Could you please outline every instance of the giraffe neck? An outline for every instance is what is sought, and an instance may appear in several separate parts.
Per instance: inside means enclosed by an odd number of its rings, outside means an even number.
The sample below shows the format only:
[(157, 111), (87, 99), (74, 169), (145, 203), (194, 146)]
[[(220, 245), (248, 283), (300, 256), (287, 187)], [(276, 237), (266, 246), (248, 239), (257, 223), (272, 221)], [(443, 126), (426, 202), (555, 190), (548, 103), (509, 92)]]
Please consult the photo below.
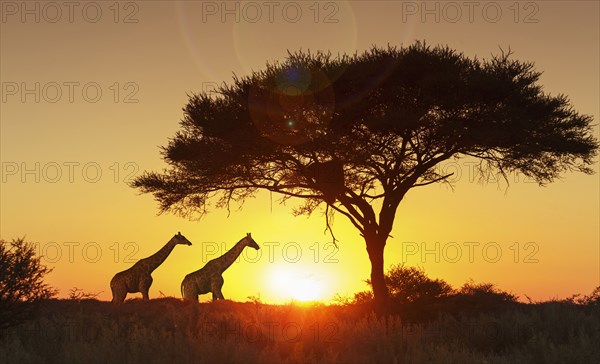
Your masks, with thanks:
[(220, 257), (215, 259), (219, 262), (217, 266), (219, 272), (222, 273), (231, 266), (241, 253), (245, 246), (244, 239), (242, 239), (227, 252)]
[(154, 254), (144, 259), (143, 260), (143, 265), (145, 269), (150, 273), (152, 272), (165, 261), (176, 245), (174, 241), (170, 240), (164, 247)]

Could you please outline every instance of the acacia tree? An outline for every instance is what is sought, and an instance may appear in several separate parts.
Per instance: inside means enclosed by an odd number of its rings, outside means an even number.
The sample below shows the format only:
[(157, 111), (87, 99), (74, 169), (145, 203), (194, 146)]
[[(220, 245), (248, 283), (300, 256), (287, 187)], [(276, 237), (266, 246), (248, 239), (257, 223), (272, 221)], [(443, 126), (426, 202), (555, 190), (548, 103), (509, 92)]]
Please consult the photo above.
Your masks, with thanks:
[(234, 76), (232, 85), (223, 84), (215, 94), (202, 93), (190, 95), (179, 130), (161, 152), (169, 168), (161, 172), (146, 172), (134, 180), (132, 186), (153, 194), (160, 204), (161, 212), (169, 211), (184, 216), (204, 215), (211, 207), (228, 208), (231, 201), (242, 202), (262, 189), (282, 195), (280, 201), (298, 197), (305, 202), (293, 213), (306, 215), (323, 206), (328, 228), (331, 215), (337, 213), (347, 217), (364, 238), (371, 265), (371, 281), (377, 309), (384, 311), (388, 295), (384, 277), (384, 248), (393, 226), (397, 208), (409, 189), (448, 181), (449, 175), (440, 175), (434, 166), (450, 158), (473, 157), (480, 161), (479, 170), (483, 173), (495, 172), (504, 175), (518, 171), (544, 185), (566, 171), (575, 170), (590, 174), (599, 143), (592, 134), (592, 116), (578, 114), (564, 95), (551, 96), (543, 92), (533, 63), (513, 60), (509, 51), (485, 60), (471, 59), (447, 47), (431, 47), (419, 42), (407, 47), (373, 48), (361, 54), (333, 56), (329, 53), (291, 52), (284, 61), (272, 64), (246, 77)]

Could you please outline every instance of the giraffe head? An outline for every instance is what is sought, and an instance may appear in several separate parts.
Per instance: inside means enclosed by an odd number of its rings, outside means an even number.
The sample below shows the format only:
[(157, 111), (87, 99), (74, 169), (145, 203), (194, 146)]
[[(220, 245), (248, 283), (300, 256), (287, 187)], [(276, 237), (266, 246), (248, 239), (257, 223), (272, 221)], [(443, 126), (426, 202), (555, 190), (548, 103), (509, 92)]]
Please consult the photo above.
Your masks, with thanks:
[(255, 242), (251, 236), (251, 233), (247, 233), (246, 237), (244, 237), (245, 245), (253, 248), (257, 250), (260, 249), (259, 245)]
[(175, 235), (174, 236), (171, 240), (176, 244), (181, 244), (191, 246), (192, 244), (188, 239), (179, 232)]

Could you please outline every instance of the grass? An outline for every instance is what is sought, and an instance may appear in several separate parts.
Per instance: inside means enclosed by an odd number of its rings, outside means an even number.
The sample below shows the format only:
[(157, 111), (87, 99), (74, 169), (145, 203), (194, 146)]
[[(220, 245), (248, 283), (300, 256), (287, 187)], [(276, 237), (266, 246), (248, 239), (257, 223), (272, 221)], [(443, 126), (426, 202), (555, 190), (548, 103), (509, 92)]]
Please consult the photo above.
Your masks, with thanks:
[(0, 363), (211, 363), (220, 362), (266, 363), (519, 363), (524, 362), (547, 363), (600, 363), (600, 311), (598, 305), (584, 305), (571, 302), (512, 304), (500, 310), (438, 313), (435, 319), (408, 322), (397, 315), (386, 320), (374, 317), (364, 305), (268, 305), (256, 301), (243, 303), (224, 301), (208, 303), (191, 303), (172, 298), (162, 298), (149, 301), (131, 300), (119, 306), (91, 299), (71, 300), (49, 300), (44, 303), (38, 315), (20, 325), (0, 332)]

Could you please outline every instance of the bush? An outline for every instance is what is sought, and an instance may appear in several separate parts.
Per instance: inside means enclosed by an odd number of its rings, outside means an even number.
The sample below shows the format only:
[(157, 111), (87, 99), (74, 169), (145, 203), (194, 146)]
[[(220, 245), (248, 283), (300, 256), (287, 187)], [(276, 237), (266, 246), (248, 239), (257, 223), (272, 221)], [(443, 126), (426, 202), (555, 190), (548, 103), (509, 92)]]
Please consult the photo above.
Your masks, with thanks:
[(445, 297), (453, 293), (453, 289), (446, 281), (439, 279), (432, 279), (427, 276), (422, 268), (418, 267), (406, 267), (402, 264), (391, 267), (386, 276), (386, 283), (389, 289), (390, 297), (393, 302), (401, 304), (414, 303), (431, 303), (443, 297)]
[(373, 295), (372, 291), (362, 291), (354, 294), (354, 298), (352, 299), (350, 303), (357, 304), (368, 304), (372, 303), (373, 299)]
[(446, 313), (457, 315), (461, 314), (488, 313), (494, 312), (498, 313), (518, 305), (517, 296), (511, 293), (501, 290), (491, 283), (476, 283), (471, 279), (459, 289), (456, 292), (440, 301), (440, 307)]
[[(402, 264), (391, 267), (385, 276), (390, 298), (390, 313), (398, 314), (406, 320), (429, 321), (436, 318), (442, 313), (457, 315), (465, 313), (501, 311), (506, 309), (517, 303), (517, 296), (498, 288), (492, 283), (476, 283), (472, 280), (467, 281), (461, 288), (455, 289), (444, 280), (429, 278), (421, 267), (408, 267)], [(355, 294), (351, 304), (366, 305), (373, 302), (373, 294), (369, 291), (363, 291)], [(582, 298), (578, 296), (577, 301), (596, 302), (600, 292), (599, 288), (597, 293)], [(370, 280), (365, 281), (370, 284)]]
[(19, 323), (32, 314), (37, 302), (43, 299), (51, 298), (56, 292), (42, 281), (44, 276), (52, 271), (40, 263), (40, 257), (36, 257), (34, 245), (24, 241), (24, 237), (10, 242), (0, 239), (0, 330)]
[(564, 302), (580, 305), (589, 306), (593, 306), (600, 307), (600, 286), (597, 286), (592, 292), (592, 293), (588, 295), (584, 295), (576, 294), (569, 297)]
[(458, 294), (469, 296), (479, 297), (483, 298), (486, 297), (492, 300), (500, 302), (516, 302), (518, 297), (513, 294), (499, 289), (492, 283), (475, 283), (472, 279), (467, 282), (458, 290)]
[[(401, 305), (417, 303), (422, 304), (431, 303), (443, 297), (447, 297), (454, 292), (453, 288), (446, 282), (440, 279), (432, 279), (427, 276), (421, 267), (407, 267), (402, 264), (398, 265), (393, 265), (385, 275), (385, 279), (389, 292), (389, 294), (392, 305)], [(368, 291), (355, 293), (353, 303), (359, 304), (372, 302), (373, 297), (372, 292)], [(371, 284), (370, 280), (366, 280), (367, 284)]]

